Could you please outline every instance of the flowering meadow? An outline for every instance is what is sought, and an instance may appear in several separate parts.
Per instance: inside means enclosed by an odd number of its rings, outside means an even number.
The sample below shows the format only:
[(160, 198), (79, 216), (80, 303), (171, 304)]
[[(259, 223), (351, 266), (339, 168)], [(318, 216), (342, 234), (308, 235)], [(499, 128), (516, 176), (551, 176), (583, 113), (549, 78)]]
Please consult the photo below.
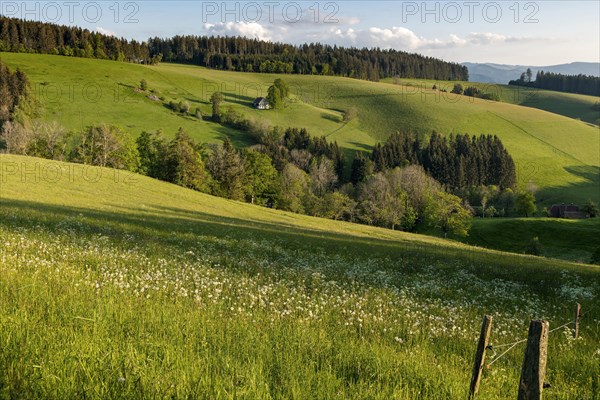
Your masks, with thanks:
[[(502, 354), (509, 344), (525, 338), (530, 319), (545, 318), (553, 329), (571, 320), (576, 302), (583, 306), (579, 339), (572, 339), (570, 324), (550, 333), (546, 399), (600, 399), (600, 270), (592, 266), (483, 250), (437, 239), (284, 213), (212, 197), (139, 176), (117, 177), (108, 170), (94, 169), (101, 177), (94, 181), (77, 178), (86, 166), (55, 163), (65, 179), (34, 179), (31, 173), (42, 160), (0, 155), (0, 345), (0, 398), (57, 398), (346, 399), (467, 399), (474, 355), (483, 314), (493, 315), (491, 343), (499, 348), (488, 351), (486, 365)], [(485, 369), (478, 399), (516, 398), (524, 347), (523, 342)], [(28, 170), (31, 174), (6, 173), (7, 167)]]

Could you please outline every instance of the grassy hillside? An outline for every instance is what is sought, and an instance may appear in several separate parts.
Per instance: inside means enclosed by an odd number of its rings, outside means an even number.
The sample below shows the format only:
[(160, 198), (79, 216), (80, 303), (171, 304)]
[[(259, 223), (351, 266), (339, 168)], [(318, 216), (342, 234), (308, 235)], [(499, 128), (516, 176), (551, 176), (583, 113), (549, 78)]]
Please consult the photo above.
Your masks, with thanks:
[[(209, 97), (216, 89), (226, 93), (226, 104), (252, 118), (268, 120), (275, 125), (306, 127), (315, 135), (327, 135), (348, 150), (362, 149), (369, 150), (373, 144), (400, 129), (409, 129), (426, 135), (434, 130), (444, 133), (498, 134), (517, 162), (519, 183), (523, 186), (530, 181), (541, 187), (539, 198), (545, 204), (556, 202), (582, 202), (589, 198), (600, 200), (600, 131), (586, 123), (543, 111), (511, 104), (491, 102), (467, 97), (447, 98), (432, 90), (417, 90), (413, 87), (321, 76), (285, 76), (294, 94), (294, 102), (284, 111), (258, 111), (251, 108), (251, 99), (264, 94), (277, 75), (237, 73), (209, 70), (192, 66), (165, 64), (153, 67), (51, 56), (2, 53), (3, 61), (12, 67), (20, 67), (31, 76), (45, 107), (44, 118), (58, 120), (68, 128), (77, 129), (93, 123), (104, 122), (121, 125), (135, 135), (144, 130), (165, 129), (167, 134), (174, 134), (179, 126), (184, 127), (195, 139), (207, 142), (218, 141), (226, 135), (232, 136), (238, 144), (248, 143), (247, 137), (214, 124), (176, 115), (159, 102), (153, 102), (132, 89), (142, 78), (165, 100), (185, 100), (209, 113)], [(359, 108), (359, 118), (347, 125), (341, 123), (341, 112), (352, 106)], [(50, 94), (53, 87), (59, 88), (64, 95), (54, 98)], [(92, 93), (101, 93), (98, 99), (91, 101)], [(74, 96), (66, 96), (73, 86)], [(114, 92), (123, 93), (115, 100)]]
[[(483, 313), (495, 315), (491, 343), (499, 346), (525, 337), (530, 318), (547, 318), (555, 329), (571, 318), (573, 304), (579, 301), (588, 312), (581, 321), (581, 340), (569, 340), (568, 326), (550, 334), (547, 380), (553, 385), (547, 396), (554, 399), (593, 398), (598, 396), (600, 330), (598, 324), (600, 272), (597, 267), (471, 248), (445, 240), (279, 212), (209, 196), (140, 176), (109, 170), (21, 157), (0, 155), (0, 353), (0, 396), (8, 398), (180, 398), (415, 399), (466, 398), (475, 346)], [(479, 399), (515, 398), (524, 348), (522, 343), (484, 372)]]
[(385, 79), (384, 82), (427, 89), (432, 88), (434, 84), (440, 89), (444, 89), (450, 92), (455, 83), (461, 83), (464, 88), (471, 86), (476, 87), (485, 93), (493, 93), (497, 94), (502, 102), (534, 108), (580, 120), (592, 124), (599, 125), (600, 121), (600, 110), (591, 108), (600, 101), (599, 97), (553, 91), (534, 88), (530, 88), (506, 85), (502, 84), (495, 84), (472, 82), (443, 82), (431, 80), (405, 79)]
[(600, 218), (585, 220), (568, 220), (545, 218), (517, 219), (507, 219), (503, 218), (487, 219), (478, 218), (473, 220), (473, 225), (468, 238), (460, 239), (467, 243), (478, 246), (523, 254), (533, 237), (538, 237), (543, 247), (543, 256), (568, 260), (588, 262), (591, 256), (600, 246), (598, 239), (600, 235)]

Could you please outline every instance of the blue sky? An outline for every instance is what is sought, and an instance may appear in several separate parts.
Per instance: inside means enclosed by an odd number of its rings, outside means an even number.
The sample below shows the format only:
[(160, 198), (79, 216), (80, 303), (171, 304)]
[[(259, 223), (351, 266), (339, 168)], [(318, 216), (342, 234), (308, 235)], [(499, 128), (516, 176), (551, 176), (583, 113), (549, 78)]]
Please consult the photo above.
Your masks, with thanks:
[(3, 0), (0, 9), (3, 15), (85, 27), (89, 29), (143, 41), (151, 36), (169, 37), (179, 34), (238, 35), (297, 44), (316, 41), (347, 46), (392, 48), (420, 53), (458, 62), (464, 61), (530, 65), (546, 65), (582, 61), (600, 61), (600, 2), (596, 1), (458, 1), (454, 2), (392, 1), (258, 1), (254, 2), (190, 1), (94, 1), (54, 1), (28, 2)]

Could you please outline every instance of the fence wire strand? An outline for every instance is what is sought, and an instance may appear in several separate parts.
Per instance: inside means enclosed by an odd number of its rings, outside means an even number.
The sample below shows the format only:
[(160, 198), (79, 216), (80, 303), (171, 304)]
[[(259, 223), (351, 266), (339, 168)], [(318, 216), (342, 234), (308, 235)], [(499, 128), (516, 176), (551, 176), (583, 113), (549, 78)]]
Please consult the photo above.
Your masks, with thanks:
[[(515, 347), (519, 344), (526, 342), (527, 338), (511, 343), (504, 344), (498, 345), (494, 345), (488, 346), (492, 351), (495, 349), (507, 347), (509, 348), (498, 356), (493, 359), (487, 366), (489, 367), (497, 361), (506, 355)], [(573, 318), (567, 322), (549, 331), (548, 334), (550, 334), (574, 323)], [(579, 315), (579, 320), (585, 315), (590, 313), (599, 307), (597, 305), (587, 310)]]

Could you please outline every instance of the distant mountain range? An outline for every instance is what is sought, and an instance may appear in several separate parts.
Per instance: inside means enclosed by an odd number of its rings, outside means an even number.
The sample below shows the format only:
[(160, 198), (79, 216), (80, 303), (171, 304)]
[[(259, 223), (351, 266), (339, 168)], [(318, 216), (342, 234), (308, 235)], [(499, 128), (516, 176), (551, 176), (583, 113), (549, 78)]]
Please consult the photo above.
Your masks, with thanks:
[(488, 63), (462, 63), (462, 65), (467, 67), (469, 71), (469, 80), (475, 82), (506, 84), (511, 80), (519, 79), (517, 78), (530, 67), (534, 75), (540, 70), (569, 75), (576, 75), (580, 74), (596, 76), (600, 76), (600, 63), (586, 62), (576, 62), (572, 63), (550, 66), (529, 66), (507, 65)]

